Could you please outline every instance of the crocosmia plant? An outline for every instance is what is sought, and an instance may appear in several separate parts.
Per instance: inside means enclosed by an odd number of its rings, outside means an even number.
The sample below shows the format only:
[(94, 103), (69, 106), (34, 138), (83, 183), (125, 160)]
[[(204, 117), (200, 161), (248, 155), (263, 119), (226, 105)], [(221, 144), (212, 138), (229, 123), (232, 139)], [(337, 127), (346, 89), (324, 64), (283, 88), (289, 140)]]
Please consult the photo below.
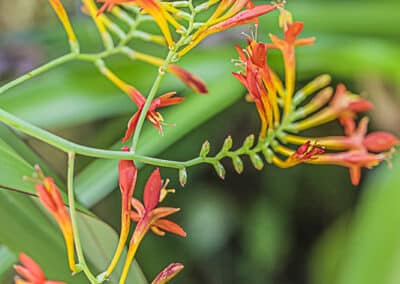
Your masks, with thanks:
[[(126, 101), (129, 118), (119, 121), (117, 128), (121, 136), (116, 146), (109, 150), (78, 144), (38, 127), (23, 118), (0, 109), (0, 121), (20, 134), (30, 136), (62, 151), (67, 155), (66, 191), (52, 170), (41, 162), (30, 157), (24, 163), (38, 164), (20, 176), (25, 193), (30, 194), (49, 222), (54, 224), (62, 237), (65, 254), (63, 261), (77, 283), (150, 283), (131, 278), (138, 266), (134, 260), (138, 252), (146, 255), (146, 249), (141, 245), (149, 234), (166, 238), (172, 235), (182, 237), (177, 241), (183, 242), (192, 233), (176, 219), (185, 214), (180, 204), (170, 206), (172, 192), (179, 195), (180, 188), (169, 188), (170, 181), (183, 188), (190, 179), (190, 168), (206, 164), (223, 180), (227, 179), (231, 168), (241, 175), (248, 161), (256, 170), (263, 171), (269, 166), (276, 166), (283, 169), (310, 164), (314, 166), (333, 165), (345, 167), (349, 170), (351, 184), (356, 187), (361, 182), (363, 169), (371, 169), (391, 159), (400, 140), (393, 134), (382, 131), (368, 132), (369, 120), (365, 113), (374, 107), (373, 103), (340, 82), (333, 83), (330, 74), (317, 74), (308, 84), (298, 80), (298, 50), (318, 45), (317, 38), (302, 34), (307, 31), (307, 24), (296, 18), (296, 11), (289, 11), (285, 1), (216, 0), (195, 1), (123, 0), (87, 0), (77, 1), (81, 7), (81, 18), (90, 19), (91, 29), (97, 33), (99, 42), (96, 52), (89, 52), (78, 31), (81, 19), (70, 18), (65, 0), (49, 0), (39, 3), (51, 7), (65, 32), (65, 37), (69, 44), (69, 51), (64, 55), (0, 86), (0, 95), (38, 76), (47, 76), (53, 68), (73, 62), (88, 64), (99, 79), (107, 80), (119, 95), (129, 97)], [(250, 135), (238, 144), (234, 143), (235, 137), (229, 134), (229, 129), (219, 128), (227, 137), (217, 152), (213, 152), (208, 141), (198, 141), (200, 151), (197, 156), (185, 161), (165, 159), (147, 154), (146, 143), (152, 142), (161, 143), (166, 139), (165, 132), (180, 125), (180, 120), (169, 123), (168, 114), (185, 105), (188, 96), (173, 84), (166, 91), (162, 84), (164, 78), (171, 76), (179, 80), (197, 96), (203, 96), (204, 101), (218, 95), (211, 91), (206, 80), (182, 67), (185, 58), (195, 54), (198, 46), (214, 34), (223, 33), (228, 30), (233, 34), (245, 30), (231, 49), (235, 57), (223, 59), (235, 63), (224, 71), (237, 79), (237, 89), (243, 90), (243, 100), (247, 101), (258, 118), (258, 124), (247, 123)], [(112, 248), (104, 253), (106, 261), (94, 266), (98, 254), (92, 255), (87, 247), (94, 245), (94, 237), (87, 237), (87, 229), (93, 220), (99, 222), (75, 194), (75, 161), (79, 156), (116, 161), (106, 168), (98, 168), (94, 171), (118, 173), (120, 200), (113, 208), (120, 208), (120, 212), (111, 213), (120, 216), (119, 235), (112, 243), (101, 244), (102, 239), (96, 239), (96, 245)], [(46, 276), (48, 269), (41, 267), (25, 251), (20, 251), (19, 264), (15, 265), (15, 283), (39, 284), (64, 283), (47, 279), (61, 279), (55, 270)], [(140, 80), (132, 76), (123, 75), (109, 60), (115, 56), (123, 57), (126, 64), (145, 63), (152, 67), (154, 72), (143, 73)], [(167, 283), (183, 270), (184, 265), (174, 260), (157, 275), (153, 275), (153, 284)], [(277, 19), (274, 27), (262, 26), (260, 20), (269, 17), (273, 23)], [(257, 32), (261, 29), (272, 29), (268, 37), (261, 38)], [(140, 171), (144, 164), (152, 169), (150, 174)], [(340, 134), (331, 128), (334, 123), (342, 129)], [(151, 130), (152, 136), (143, 136), (144, 128)], [(155, 54), (147, 45), (160, 47)], [(316, 133), (333, 133), (326, 136), (314, 136)], [(104, 184), (111, 190), (116, 184)], [(321, 132), (315, 131), (317, 127), (327, 129)], [(212, 56), (213, 47), (206, 52)], [(271, 54), (278, 60), (270, 61)], [(157, 242), (163, 243), (163, 238), (157, 238)], [(10, 150), (8, 155), (17, 155)], [(175, 176), (166, 176), (175, 171)], [(106, 112), (106, 108), (96, 111)]]

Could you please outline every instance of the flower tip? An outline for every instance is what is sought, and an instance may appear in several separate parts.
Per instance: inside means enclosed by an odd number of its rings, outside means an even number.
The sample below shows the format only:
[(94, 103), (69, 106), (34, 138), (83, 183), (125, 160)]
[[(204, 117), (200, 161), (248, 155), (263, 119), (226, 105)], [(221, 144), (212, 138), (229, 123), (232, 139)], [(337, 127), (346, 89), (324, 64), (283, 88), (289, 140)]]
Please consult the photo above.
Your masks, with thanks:
[(152, 284), (159, 284), (166, 283), (168, 282), (178, 274), (184, 267), (184, 265), (180, 263), (173, 263), (169, 265), (162, 271), (161, 271), (153, 281)]
[(373, 133), (368, 134), (363, 141), (363, 145), (370, 151), (375, 152), (381, 152), (386, 151), (390, 149), (395, 146), (400, 144), (400, 140), (395, 136), (389, 133), (385, 132), (371, 132)]

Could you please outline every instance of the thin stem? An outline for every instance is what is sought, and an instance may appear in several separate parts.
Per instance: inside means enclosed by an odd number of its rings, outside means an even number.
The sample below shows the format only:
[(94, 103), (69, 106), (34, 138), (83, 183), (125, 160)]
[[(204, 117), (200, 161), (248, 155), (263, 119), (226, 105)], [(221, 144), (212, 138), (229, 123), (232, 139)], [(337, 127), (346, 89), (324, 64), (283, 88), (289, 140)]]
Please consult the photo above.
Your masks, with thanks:
[(168, 68), (168, 66), (171, 62), (176, 53), (175, 49), (171, 49), (168, 54), (164, 62), (164, 63), (159, 69), (158, 75), (153, 85), (144, 105), (139, 118), (132, 141), (131, 151), (135, 153), (137, 146), (146, 116), (149, 109), (153, 100), (157, 93), (163, 78), (164, 78), (166, 71)]
[(85, 274), (89, 281), (93, 284), (99, 283), (96, 278), (91, 272), (87, 266), (80, 240), (79, 231), (77, 222), (75, 202), (74, 195), (74, 191), (73, 184), (74, 176), (75, 152), (68, 152), (68, 169), (67, 176), (68, 174), (67, 180), (68, 196), (70, 211), (70, 215), (73, 229), (74, 241), (79, 263), (79, 266)]
[(10, 89), (26, 81), (51, 69), (64, 63), (74, 60), (78, 55), (77, 53), (69, 53), (65, 55), (51, 61), (35, 69), (16, 79), (0, 87), (0, 94), (1, 94)]
[(178, 169), (187, 166), (193, 165), (193, 160), (183, 162), (166, 160), (135, 154), (131, 152), (116, 151), (93, 148), (77, 144), (53, 134), (45, 130), (31, 124), (1, 109), (0, 110), (0, 121), (22, 132), (48, 144), (64, 152), (73, 152), (80, 155), (97, 158), (120, 160), (132, 160), (151, 165)]

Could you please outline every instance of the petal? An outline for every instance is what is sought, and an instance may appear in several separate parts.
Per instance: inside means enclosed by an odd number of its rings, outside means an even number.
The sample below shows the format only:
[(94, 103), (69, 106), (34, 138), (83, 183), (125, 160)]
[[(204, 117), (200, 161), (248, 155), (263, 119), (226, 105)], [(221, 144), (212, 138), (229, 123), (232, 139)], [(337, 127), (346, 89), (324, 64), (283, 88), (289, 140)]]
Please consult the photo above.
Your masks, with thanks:
[(202, 80), (191, 73), (180, 67), (176, 65), (173, 64), (169, 66), (168, 71), (175, 75), (176, 76), (180, 79), (188, 86), (196, 92), (202, 94), (209, 93), (205, 84)]
[(128, 141), (134, 132), (135, 130), (140, 116), (141, 110), (139, 110), (132, 116), (128, 123), (128, 126), (124, 136), (122, 140), (122, 142), (124, 142)]
[(174, 222), (165, 219), (161, 219), (157, 221), (156, 222), (154, 225), (163, 230), (177, 235), (182, 237), (186, 237), (187, 235), (183, 228)]
[(143, 200), (144, 198), (144, 206), (147, 211), (151, 211), (152, 210), (156, 207), (159, 202), (160, 197), (160, 193), (162, 185), (162, 182), (160, 174), (160, 170), (158, 168), (153, 171), (153, 172), (149, 178), (145, 186)]
[(139, 215), (140, 216), (144, 216), (145, 212), (145, 209), (143, 205), (138, 199), (134, 198), (131, 199), (131, 204), (134, 209), (136, 210)]
[[(119, 184), (122, 197), (122, 211), (129, 211), (130, 207), (130, 201), (134, 192), (137, 176), (137, 170), (132, 160), (119, 160)], [(129, 148), (124, 146), (123, 151), (128, 152)]]
[(293, 24), (289, 25), (288, 29), (285, 33), (285, 39), (288, 43), (293, 44), (294, 44), (296, 39), (303, 29), (304, 27), (304, 23), (302, 22), (294, 22)]
[(19, 256), (19, 259), (22, 265), (28, 269), (31, 273), (31, 274), (35, 276), (37, 280), (35, 281), (43, 281), (45, 280), (45, 276), (42, 270), (38, 264), (31, 258), (25, 254), (21, 253)]
[(140, 222), (138, 221), (142, 218), (141, 217), (137, 212), (131, 211), (130, 214), (130, 219), (134, 222)]
[(166, 207), (158, 207), (160, 208), (155, 208), (155, 209), (151, 211), (151, 215), (152, 219), (157, 219), (164, 218), (175, 213), (176, 213), (180, 211), (180, 208)]
[(150, 228), (154, 234), (155, 234), (162, 237), (165, 236), (166, 233), (158, 228), (159, 227), (153, 226), (150, 227)]
[(158, 98), (159, 99), (159, 103), (157, 107), (160, 108), (177, 104), (181, 103), (184, 99), (183, 97), (175, 97), (171, 98), (177, 93), (175, 92), (170, 92), (168, 93), (163, 95)]
[(361, 177), (361, 168), (357, 166), (353, 166), (349, 168), (350, 178), (353, 185), (356, 186), (359, 184)]

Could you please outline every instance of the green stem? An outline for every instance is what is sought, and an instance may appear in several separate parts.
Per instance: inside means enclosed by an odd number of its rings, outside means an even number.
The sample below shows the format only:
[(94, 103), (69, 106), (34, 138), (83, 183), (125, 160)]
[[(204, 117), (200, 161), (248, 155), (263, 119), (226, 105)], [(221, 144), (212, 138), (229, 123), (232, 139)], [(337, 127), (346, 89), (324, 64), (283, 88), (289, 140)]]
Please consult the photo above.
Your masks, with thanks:
[(45, 130), (31, 124), (1, 109), (0, 110), (0, 121), (22, 132), (48, 144), (56, 148), (65, 152), (73, 152), (80, 155), (98, 158), (120, 160), (132, 160), (143, 163), (156, 166), (174, 168), (178, 169), (187, 166), (194, 165), (192, 161), (197, 161), (196, 159), (183, 162), (166, 160), (139, 155), (129, 152), (106, 150), (89, 147), (77, 144), (53, 134)]
[(164, 62), (164, 63), (159, 69), (158, 75), (153, 85), (144, 105), (139, 118), (134, 134), (132, 141), (131, 151), (135, 153), (137, 146), (146, 116), (149, 109), (153, 100), (157, 93), (163, 78), (164, 78), (167, 69), (173, 58), (176, 54), (176, 53), (175, 49), (171, 49), (168, 54)]
[(78, 55), (79, 54), (74, 53), (70, 53), (49, 62), (35, 69), (16, 79), (0, 87), (0, 94), (1, 94), (10, 89), (28, 80), (49, 70), (64, 63), (74, 60)]
[(75, 152), (68, 152), (68, 169), (67, 178), (68, 198), (70, 210), (70, 215), (72, 224), (74, 239), (75, 246), (78, 258), (79, 264), (79, 268), (84, 272), (90, 283), (95, 284), (99, 283), (96, 278), (91, 272), (87, 266), (80, 240), (79, 230), (77, 222), (76, 211), (74, 195), (74, 191), (73, 182), (74, 176)]

